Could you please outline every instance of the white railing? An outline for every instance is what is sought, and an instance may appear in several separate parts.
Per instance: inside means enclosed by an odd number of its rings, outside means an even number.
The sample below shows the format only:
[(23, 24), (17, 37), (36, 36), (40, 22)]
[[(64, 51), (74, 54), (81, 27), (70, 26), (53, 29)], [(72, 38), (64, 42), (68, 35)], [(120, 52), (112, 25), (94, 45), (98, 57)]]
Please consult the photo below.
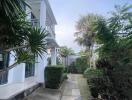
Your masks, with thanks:
[(49, 31), (49, 32), (54, 39), (55, 37), (55, 33), (51, 26), (46, 26), (46, 30)]
[[(39, 19), (30, 19), (29, 22), (30, 22), (32, 26), (39, 27), (40, 27), (40, 23)], [(46, 28), (45, 28), (50, 34), (52, 38), (55, 38), (55, 33), (54, 29), (50, 26), (46, 26)]]
[(30, 22), (32, 26), (36, 27), (40, 27), (40, 23), (39, 19), (32, 19), (28, 21)]

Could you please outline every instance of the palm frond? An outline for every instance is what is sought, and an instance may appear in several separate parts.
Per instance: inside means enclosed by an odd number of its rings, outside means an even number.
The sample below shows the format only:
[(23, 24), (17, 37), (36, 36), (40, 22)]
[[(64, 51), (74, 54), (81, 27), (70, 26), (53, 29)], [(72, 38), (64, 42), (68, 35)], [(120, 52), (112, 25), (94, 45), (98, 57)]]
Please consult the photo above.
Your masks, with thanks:
[(44, 29), (43, 30), (40, 28), (34, 27), (30, 29), (30, 33), (28, 34), (26, 39), (27, 45), (29, 45), (28, 49), (33, 53), (36, 55), (39, 54), (40, 57), (45, 51), (46, 53), (46, 47), (47, 43), (45, 39), (48, 35), (47, 31)]

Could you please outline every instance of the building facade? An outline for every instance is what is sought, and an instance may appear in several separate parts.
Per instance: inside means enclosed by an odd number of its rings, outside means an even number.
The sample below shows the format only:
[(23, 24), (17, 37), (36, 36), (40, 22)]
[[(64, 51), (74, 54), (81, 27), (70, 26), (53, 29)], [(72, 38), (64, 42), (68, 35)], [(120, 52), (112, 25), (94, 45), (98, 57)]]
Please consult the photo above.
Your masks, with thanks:
[[(6, 90), (5, 91), (6, 87), (16, 88), (12, 86), (14, 85), (12, 84), (19, 84), (17, 83), (24, 84), (25, 81), (28, 81), (28, 79), (34, 79), (35, 83), (44, 83), (44, 70), (47, 65), (47, 58), (48, 54), (46, 53), (42, 55), (42, 59), (41, 57), (36, 57), (35, 59), (37, 63), (33, 64), (28, 64), (22, 63), (11, 69), (7, 72), (1, 75), (0, 76), (0, 99), (6, 99), (10, 98), (11, 94), (11, 93), (8, 95), (3, 97), (2, 94), (3, 94), (4, 96), (3, 91), (8, 92), (10, 91)], [(33, 26), (41, 27), (43, 29), (45, 28), (49, 33), (49, 34), (46, 39), (48, 43), (47, 48), (47, 50), (50, 49), (51, 57), (51, 63), (52, 65), (56, 65), (56, 49), (58, 46), (55, 39), (55, 26), (57, 23), (51, 8), (48, 0), (27, 0), (27, 3), (30, 5), (31, 9), (27, 7), (26, 8), (26, 12), (28, 16), (27, 17), (27, 21), (30, 21)], [(13, 56), (11, 55), (10, 54), (8, 58), (9, 62), (9, 65), (12, 65), (14, 62), (15, 61)], [(0, 64), (1, 62), (1, 58), (2, 58), (0, 54)], [(20, 87), (17, 88), (18, 91), (19, 93), (19, 89)], [(15, 95), (17, 94), (13, 94), (11, 95)], [(13, 52), (12, 53), (13, 55)]]

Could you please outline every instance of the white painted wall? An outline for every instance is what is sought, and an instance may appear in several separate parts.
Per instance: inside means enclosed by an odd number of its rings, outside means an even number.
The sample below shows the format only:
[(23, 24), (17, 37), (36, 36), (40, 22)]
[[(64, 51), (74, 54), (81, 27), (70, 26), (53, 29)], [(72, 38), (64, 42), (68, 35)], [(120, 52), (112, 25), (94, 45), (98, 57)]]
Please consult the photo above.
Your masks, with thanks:
[(55, 48), (51, 48), (51, 65), (56, 65), (56, 56), (57, 56), (56, 52), (56, 48), (54, 47)]
[[(21, 64), (19, 64), (10, 70), (9, 69), (8, 78), (8, 84), (19, 82), (24, 82), (25, 80), (25, 64), (23, 63)], [(13, 65), (11, 64), (15, 63), (15, 59), (12, 55), (13, 54), (14, 55), (13, 51), (12, 53), (10, 56), (10, 60), (9, 65)]]
[[(8, 76), (8, 84), (14, 83), (13, 82), (13, 77), (14, 73), (14, 69), (13, 67), (10, 71), (9, 69)], [(11, 55), (14, 55), (14, 52), (11, 52), (9, 59), (9, 66), (13, 64), (14, 62), (15, 64), (15, 58)]]
[[(43, 83), (44, 81), (44, 70), (47, 65), (47, 55), (46, 52), (43, 56), (42, 54), (42, 58), (40, 57), (38, 57), (37, 61), (38, 59), (38, 64), (37, 62), (36, 67), (37, 73), (36, 71), (37, 80), (38, 82)], [(46, 16), (46, 5), (44, 0), (41, 0), (40, 9), (40, 26), (43, 28), (45, 28)]]
[(14, 69), (10, 69), (12, 70), (9, 70), (8, 75), (8, 84), (14, 83), (13, 82)]
[(24, 82), (25, 80), (25, 63), (24, 63), (17, 65), (14, 69), (14, 71), (13, 74), (14, 72), (13, 77), (13, 81), (16, 82)]
[(43, 56), (42, 54), (42, 58), (40, 57), (38, 57), (37, 70), (37, 81), (41, 83), (45, 82), (44, 81), (44, 70), (47, 65), (48, 61), (47, 60), (47, 56), (46, 52)]
[(40, 26), (43, 28), (47, 27), (45, 26), (46, 20), (46, 5), (44, 0), (41, 0), (40, 9)]

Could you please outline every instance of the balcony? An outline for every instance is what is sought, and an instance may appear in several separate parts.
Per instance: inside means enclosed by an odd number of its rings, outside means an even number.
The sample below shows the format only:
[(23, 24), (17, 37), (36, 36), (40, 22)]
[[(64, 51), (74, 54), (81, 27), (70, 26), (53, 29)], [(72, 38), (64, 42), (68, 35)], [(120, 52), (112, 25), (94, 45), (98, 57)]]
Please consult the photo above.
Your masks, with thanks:
[[(46, 26), (45, 29), (50, 33), (50, 37), (54, 38), (55, 40), (55, 33), (54, 29), (50, 26)], [(32, 26), (36, 27), (40, 27), (40, 23), (39, 19), (32, 19), (28, 21), (30, 22)]]
[(46, 30), (50, 33), (51, 37), (55, 39), (55, 33), (54, 29), (50, 26), (46, 26)]
[(39, 19), (33, 19), (29, 20), (29, 21), (33, 27), (40, 27), (40, 23)]

